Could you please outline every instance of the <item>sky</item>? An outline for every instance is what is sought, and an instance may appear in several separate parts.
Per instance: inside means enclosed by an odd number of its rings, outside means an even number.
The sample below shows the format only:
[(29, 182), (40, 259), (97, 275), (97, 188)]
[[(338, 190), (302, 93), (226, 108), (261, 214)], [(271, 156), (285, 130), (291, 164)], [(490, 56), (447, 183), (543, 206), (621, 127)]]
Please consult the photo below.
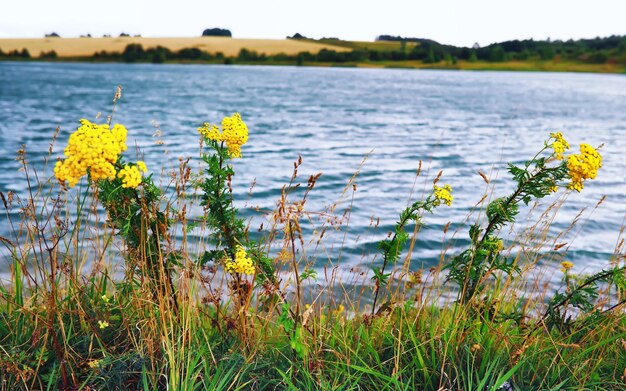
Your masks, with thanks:
[(270, 38), (279, 39), (297, 32), (311, 38), (334, 37), (343, 39), (371, 41), (382, 34), (433, 39), (442, 43), (471, 47), (476, 42), (482, 46), (506, 40), (531, 38), (546, 39), (592, 38), (597, 36), (626, 35), (626, 0), (530, 0), (520, 1), (498, 0), (277, 0), (105, 0), (0, 0), (0, 38), (42, 37), (47, 33), (56, 32), (64, 37), (75, 37), (89, 33), (96, 37), (105, 34), (118, 35), (122, 32), (150, 37), (186, 37), (199, 36), (205, 28), (218, 27), (230, 29), (236, 38)]

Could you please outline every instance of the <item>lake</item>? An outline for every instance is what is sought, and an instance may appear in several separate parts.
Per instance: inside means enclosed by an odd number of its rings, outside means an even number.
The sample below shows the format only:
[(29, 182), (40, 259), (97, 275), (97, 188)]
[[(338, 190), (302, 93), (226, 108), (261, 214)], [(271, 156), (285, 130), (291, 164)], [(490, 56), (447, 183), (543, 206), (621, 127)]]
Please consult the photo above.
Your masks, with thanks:
[[(299, 180), (305, 184), (309, 175), (323, 172), (306, 206), (309, 211), (321, 211), (338, 201), (337, 214), (350, 207), (349, 228), (325, 236), (324, 247), (309, 251), (320, 267), (331, 259), (333, 265), (347, 268), (371, 263), (378, 241), (386, 237), (411, 196), (419, 199), (432, 185), (432, 179), (443, 169), (441, 183), (449, 183), (454, 189), (454, 204), (426, 216), (413, 256), (413, 265), (436, 265), (444, 248), (450, 256), (467, 245), (467, 225), (482, 217), (477, 211), (467, 217), (487, 189), (479, 171), (492, 178), (496, 196), (506, 196), (512, 188), (505, 162), (520, 162), (534, 156), (551, 131), (562, 131), (575, 149), (581, 141), (596, 146), (602, 144), (603, 166), (597, 180), (588, 183), (582, 193), (571, 193), (551, 225), (553, 236), (566, 229), (581, 210), (586, 209), (576, 226), (557, 243), (569, 243), (564, 248), (577, 271), (593, 271), (606, 266), (615, 248), (626, 211), (624, 174), (626, 170), (626, 77), (619, 75), (330, 68), (243, 66), (0, 62), (0, 191), (25, 195), (26, 184), (14, 158), (21, 144), (26, 144), (30, 164), (42, 167), (56, 126), (61, 129), (53, 156), (61, 156), (63, 146), (81, 118), (95, 120), (98, 113), (109, 114), (116, 85), (124, 87), (113, 121), (127, 125), (130, 157), (135, 145), (140, 148), (150, 169), (156, 173), (179, 166), (179, 157), (192, 157), (198, 163), (198, 126), (203, 122), (219, 123), (222, 117), (239, 111), (250, 129), (250, 140), (243, 148), (244, 158), (236, 161), (235, 193), (244, 216), (252, 219), (253, 232), (268, 217), (254, 210), (273, 210), (283, 185), (289, 182), (295, 160), (302, 155)], [(529, 214), (529, 208), (524, 208), (512, 233), (505, 229), (511, 239), (536, 222), (542, 207)], [(0, 216), (0, 236), (10, 236), (5, 211)], [(357, 169), (356, 190), (342, 192)], [(595, 204), (606, 194), (606, 200), (594, 211)], [(0, 270), (7, 271), (5, 251)], [(556, 196), (545, 199), (544, 206), (556, 200)], [(415, 177), (421, 159), (422, 174)], [(558, 261), (545, 260), (558, 268)], [(253, 194), (247, 192), (255, 180)]]

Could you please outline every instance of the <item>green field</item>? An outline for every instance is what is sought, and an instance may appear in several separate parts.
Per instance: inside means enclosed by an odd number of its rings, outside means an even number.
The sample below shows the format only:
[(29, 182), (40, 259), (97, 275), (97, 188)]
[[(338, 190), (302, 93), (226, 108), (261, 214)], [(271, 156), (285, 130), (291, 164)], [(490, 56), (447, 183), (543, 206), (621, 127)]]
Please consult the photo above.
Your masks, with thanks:
[[(399, 42), (381, 41), (375, 41), (371, 42), (367, 41), (349, 41), (329, 39), (321, 39), (319, 40), (310, 40), (322, 44), (338, 46), (348, 48), (355, 50), (365, 50), (388, 51), (401, 50), (403, 45)], [(405, 50), (409, 50), (418, 45), (417, 43), (407, 42), (405, 46)]]

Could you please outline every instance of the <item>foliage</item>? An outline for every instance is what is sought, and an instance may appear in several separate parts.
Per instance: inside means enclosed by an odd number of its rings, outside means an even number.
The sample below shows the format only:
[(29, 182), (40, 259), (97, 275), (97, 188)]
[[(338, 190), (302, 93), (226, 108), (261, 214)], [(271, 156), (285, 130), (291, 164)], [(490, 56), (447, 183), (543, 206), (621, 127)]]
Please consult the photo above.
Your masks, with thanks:
[(203, 31), (202, 36), (215, 36), (228, 37), (232, 37), (232, 35), (231, 31), (227, 29), (217, 28), (208, 28)]
[[(560, 265), (564, 276), (555, 294), (526, 286), (533, 263), (523, 265), (504, 251), (501, 229), (514, 223), (526, 205), (573, 184), (593, 179), (601, 161), (583, 158), (575, 168), (564, 155), (569, 146), (560, 133), (553, 133), (536, 156), (520, 165), (508, 165), (516, 188), (510, 195), (493, 199), (485, 208), (486, 221), (470, 226), (468, 248), (452, 258), (442, 252), (442, 263), (429, 272), (409, 267), (412, 252), (421, 250), (416, 236), (428, 213), (439, 212), (438, 205), (452, 205), (451, 186), (438, 187), (438, 176), (431, 191), (402, 211), (390, 234), (378, 244), (383, 263), (365, 274), (362, 290), (352, 291), (349, 285), (316, 272), (306, 255), (306, 222), (317, 216), (328, 226), (317, 227), (311, 242), (320, 244), (328, 227), (337, 231), (350, 210), (334, 215), (335, 206), (322, 213), (312, 213), (304, 206), (321, 173), (301, 184), (297, 175), (303, 159), (294, 162), (294, 175), (282, 191), (275, 211), (269, 213), (271, 227), (254, 239), (234, 202), (235, 158), (246, 155), (242, 147), (248, 140), (248, 128), (238, 114), (223, 118), (221, 126), (202, 124), (202, 169), (197, 175), (183, 159), (169, 186), (161, 190), (151, 175), (140, 176), (137, 184), (120, 174), (125, 169), (143, 171), (143, 162), (129, 163), (122, 150), (113, 157), (80, 138), (73, 140), (65, 158), (80, 157), (87, 165), (86, 172), (71, 170), (78, 181), (69, 189), (53, 181), (37, 183), (42, 173), (28, 162), (24, 148), (17, 157), (29, 186), (27, 196), (0, 192), (8, 226), (15, 227), (12, 237), (0, 239), (11, 269), (10, 283), (0, 285), (0, 384), (11, 390), (53, 389), (70, 390), (234, 390), (297, 389), (343, 390), (624, 389), (626, 360), (623, 353), (626, 336), (626, 279), (619, 250), (606, 269), (590, 276), (578, 276), (564, 254)], [(204, 213), (196, 217), (187, 216), (197, 198)], [(102, 156), (106, 155), (115, 175), (104, 176)], [(199, 244), (190, 242), (187, 233), (201, 231)], [(115, 275), (114, 264), (123, 258), (123, 275)], [(378, 292), (385, 288), (386, 303), (377, 307)], [(108, 123), (91, 127), (107, 137)], [(328, 290), (311, 295), (316, 284), (326, 284)], [(254, 270), (228, 267), (241, 261)], [(596, 156), (586, 146), (580, 155)], [(443, 278), (455, 284), (440, 285)]]

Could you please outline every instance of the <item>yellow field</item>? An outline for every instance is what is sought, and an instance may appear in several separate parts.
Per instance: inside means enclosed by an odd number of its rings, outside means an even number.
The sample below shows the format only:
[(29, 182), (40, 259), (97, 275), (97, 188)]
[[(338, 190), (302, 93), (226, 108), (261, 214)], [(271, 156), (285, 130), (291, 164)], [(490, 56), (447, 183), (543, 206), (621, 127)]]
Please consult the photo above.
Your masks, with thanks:
[(129, 43), (140, 43), (145, 49), (160, 45), (174, 51), (184, 48), (197, 48), (210, 53), (222, 52), (225, 56), (236, 56), (242, 48), (255, 51), (269, 55), (281, 53), (292, 55), (304, 51), (316, 53), (324, 48), (339, 51), (348, 51), (352, 49), (324, 43), (316, 43), (308, 41), (298, 40), (242, 39), (219, 37), (173, 38), (115, 37), (110, 38), (34, 38), (12, 39), (0, 39), (0, 49), (5, 52), (26, 48), (32, 56), (37, 56), (42, 52), (55, 51), (59, 57), (71, 57), (92, 56), (96, 51), (122, 52)]

